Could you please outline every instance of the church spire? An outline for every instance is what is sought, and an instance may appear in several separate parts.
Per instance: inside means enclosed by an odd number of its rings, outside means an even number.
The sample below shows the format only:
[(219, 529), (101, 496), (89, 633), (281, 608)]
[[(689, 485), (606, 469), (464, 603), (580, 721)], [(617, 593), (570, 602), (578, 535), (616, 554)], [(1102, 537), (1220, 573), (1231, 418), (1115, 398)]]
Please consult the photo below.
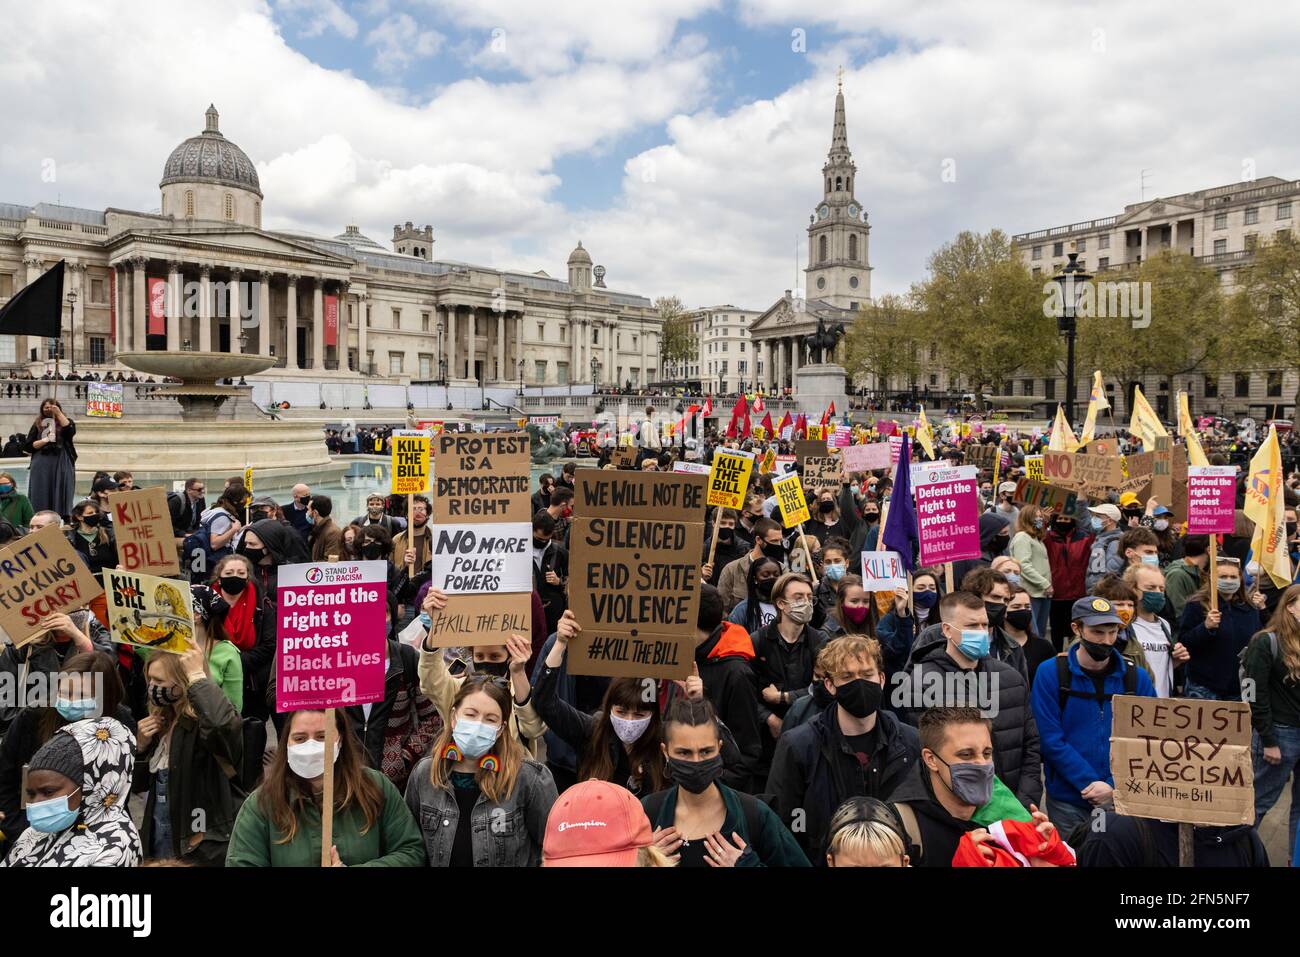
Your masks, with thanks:
[(828, 165), (842, 165), (851, 162), (851, 154), (848, 146), (844, 99), (842, 83), (843, 71), (842, 66), (837, 73), (837, 86), (831, 146), (828, 155)]

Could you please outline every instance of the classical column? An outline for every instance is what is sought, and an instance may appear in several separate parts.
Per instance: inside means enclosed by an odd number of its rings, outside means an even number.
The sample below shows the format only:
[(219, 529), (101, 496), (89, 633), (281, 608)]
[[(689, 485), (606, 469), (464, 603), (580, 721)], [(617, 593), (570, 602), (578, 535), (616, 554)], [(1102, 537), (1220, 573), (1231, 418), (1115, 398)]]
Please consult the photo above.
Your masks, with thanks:
[[(83, 365), (89, 365), (88, 342), (85, 351), (78, 348), (79, 333), (84, 332), (84, 309), (86, 294), (85, 272), (87, 268), (84, 263), (69, 263), (67, 267), (71, 275), (70, 288), (76, 295), (71, 308), (69, 338), (64, 348), (64, 355), (68, 357), (68, 369), (72, 369), (78, 356), (81, 356)], [(59, 309), (62, 316), (62, 302)], [(62, 320), (60, 320), (60, 330), (62, 327)]]
[(336, 365), (334, 371), (341, 376), (347, 374), (347, 356), (350, 339), (349, 327), (347, 319), (346, 300), (350, 286), (350, 282), (346, 280), (338, 280), (336, 294), (337, 298), (336, 307), (335, 342)]
[(313, 354), (312, 366), (313, 370), (318, 372), (324, 370), (324, 335), (323, 312), (323, 279), (319, 277), (313, 277), (313, 314), (312, 318)]
[(130, 260), (133, 269), (132, 282), (132, 312), (133, 348), (137, 351), (144, 351), (147, 347), (147, 319), (146, 272), (147, 259), (137, 256)]
[(523, 312), (515, 313), (515, 362), (517, 367), (519, 362), (524, 361), (523, 340), (523, 334), (525, 318)]
[(212, 351), (212, 311), (211, 266), (202, 265), (200, 271), (199, 333), (197, 351), (206, 352)]
[(114, 319), (114, 354), (128, 351), (127, 322), (126, 323), (124, 277), (125, 272), (119, 265), (113, 265), (114, 306), (115, 310)]
[(357, 365), (357, 371), (365, 376), (369, 374), (367, 355), (367, 327), (368, 323), (367, 310), (367, 292), (357, 292), (357, 340), (358, 344)]
[(467, 312), (467, 355), (466, 378), (473, 379), (477, 384), (479, 380), (475, 372), (475, 364), (477, 345), (476, 341), (477, 335), (477, 308), (471, 306)]
[(298, 277), (294, 275), (288, 275), (287, 280), (286, 342), (285, 353), (285, 368), (290, 369), (298, 369), (297, 358)]
[(242, 354), (242, 348), (239, 339), (244, 330), (242, 311), (243, 307), (243, 299), (241, 287), (242, 270), (232, 268), (227, 288), (227, 307), (229, 334), (229, 353), (233, 355)]
[(618, 329), (616, 323), (611, 322), (606, 325), (607, 332), (606, 353), (606, 367), (608, 371), (607, 378), (616, 390), (620, 385), (617, 364), (617, 343)]
[(777, 391), (779, 395), (785, 387), (785, 339), (779, 339), (775, 341), (777, 352)]
[(792, 341), (792, 385), (797, 385), (797, 374), (801, 366), (802, 353), (803, 349), (803, 339), (797, 338)]
[(183, 302), (183, 281), (180, 262), (176, 260), (168, 260), (167, 293), (165, 304), (166, 328), (166, 351), (177, 351), (181, 350), (180, 337), (180, 324)]
[(457, 353), (457, 315), (458, 307), (454, 304), (449, 304), (446, 308), (446, 318), (445, 345), (447, 352), (447, 361), (448, 379), (458, 378)]
[(506, 366), (505, 339), (505, 316), (504, 311), (497, 311), (496, 332), (497, 381), (509, 381), (512, 377)]
[(1143, 226), (1140, 233), (1141, 239), (1140, 252), (1141, 262), (1145, 263), (1147, 260), (1147, 250), (1148, 228)]
[(258, 274), (258, 294), (257, 315), (258, 337), (258, 354), (262, 356), (270, 356), (272, 327), (272, 323), (270, 307), (270, 286), (271, 272), (261, 270)]

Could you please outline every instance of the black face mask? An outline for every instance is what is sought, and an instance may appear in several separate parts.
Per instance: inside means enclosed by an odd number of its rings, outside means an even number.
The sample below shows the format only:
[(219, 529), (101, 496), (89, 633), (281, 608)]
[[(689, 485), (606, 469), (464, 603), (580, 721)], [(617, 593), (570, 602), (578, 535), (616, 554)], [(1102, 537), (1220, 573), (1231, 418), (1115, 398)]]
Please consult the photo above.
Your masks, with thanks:
[(236, 576), (222, 576), (219, 580), (220, 589), (229, 595), (239, 595), (244, 591), (248, 584), (248, 579)]
[(859, 678), (837, 688), (835, 694), (835, 701), (855, 718), (864, 719), (877, 712), (883, 695), (883, 687), (877, 682)]
[(877, 522), (879, 519), (879, 512), (874, 510), (863, 512), (863, 520), (869, 524)]
[(688, 761), (669, 757), (667, 761), (673, 781), (693, 794), (703, 793), (721, 774), (724, 768), (722, 758), (720, 754), (701, 761)]
[(784, 546), (780, 543), (766, 543), (761, 546), (763, 555), (777, 562), (784, 563), (786, 556)]
[(1295, 537), (1297, 530), (1297, 523), (1286, 523), (1286, 537), (1289, 539)]
[(1029, 627), (1032, 621), (1033, 614), (1032, 609), (1019, 609), (1005, 612), (1005, 622), (1019, 631), (1026, 631)]
[(369, 542), (362, 546), (361, 553), (363, 558), (369, 560), (376, 560), (380, 558), (384, 555), (384, 547), (382, 543), (374, 542)]
[(728, 527), (720, 527), (718, 531), (718, 541), (723, 544), (731, 544), (734, 539), (734, 528)]
[(775, 583), (775, 579), (756, 580), (754, 586), (756, 594), (764, 601), (770, 601), (773, 587)]
[(543, 548), (550, 543), (550, 538), (539, 538), (535, 536), (533, 540), (535, 548)]
[(823, 514), (827, 514), (831, 512), (835, 509), (835, 503), (830, 500), (823, 500), (818, 505), (818, 511)]
[(1006, 606), (993, 602), (985, 602), (984, 604), (990, 626), (995, 627), (1000, 627), (1006, 613)]
[(1073, 532), (1075, 526), (1073, 522), (1057, 522), (1054, 526), (1058, 533), (1064, 536), (1067, 536)]
[(1094, 661), (1099, 663), (1108, 661), (1115, 646), (1102, 643), (1093, 642), (1085, 638), (1081, 638), (1080, 643)]
[(261, 548), (257, 548), (241, 546), (239, 553), (243, 555), (255, 564), (260, 563), (267, 555), (266, 549)]
[(481, 674), (487, 674), (496, 677), (505, 677), (508, 669), (508, 661), (501, 662), (474, 662), (474, 672)]
[(98, 527), (101, 523), (101, 516), (98, 514), (89, 514), (84, 516), (81, 520), (86, 526), (93, 527)]

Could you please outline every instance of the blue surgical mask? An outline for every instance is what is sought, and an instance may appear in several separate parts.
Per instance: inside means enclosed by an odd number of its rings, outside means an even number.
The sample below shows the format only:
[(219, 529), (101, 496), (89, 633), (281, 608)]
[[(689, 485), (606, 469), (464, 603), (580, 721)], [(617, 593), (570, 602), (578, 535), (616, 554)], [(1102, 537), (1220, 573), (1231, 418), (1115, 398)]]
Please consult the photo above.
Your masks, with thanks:
[(990, 633), (986, 630), (962, 630), (961, 634), (962, 638), (958, 648), (966, 657), (977, 660), (987, 657), (990, 650)]
[(426, 632), (430, 630), (432, 625), (432, 619), (430, 613), (421, 612), (419, 616), (419, 621)]
[(831, 581), (838, 581), (842, 579), (846, 570), (846, 565), (838, 563), (836, 564), (829, 564), (824, 566), (824, 576)]
[(1159, 562), (1159, 558), (1158, 554), (1154, 555), (1146, 554), (1141, 556), (1141, 563), (1152, 566), (1158, 566)]
[(928, 609), (934, 606), (938, 600), (939, 596), (936, 591), (915, 591), (913, 594), (913, 604), (919, 608)]
[(1240, 580), (1236, 578), (1225, 578), (1221, 577), (1217, 579), (1217, 589), (1220, 594), (1225, 595), (1230, 595), (1236, 592), (1240, 586)]
[(490, 751), (498, 736), (501, 727), (487, 725), (481, 722), (457, 718), (453, 731), (453, 740), (466, 758), (478, 758)]
[(1004, 573), (1005, 576), (1009, 585), (1016, 586), (1021, 584), (1021, 576), (1017, 573)]
[(8, 495), (14, 492), (15, 488), (12, 484), (4, 483), (6, 484), (0, 484), (0, 495)]
[(99, 717), (101, 712), (99, 705), (95, 698), (87, 698), (72, 700), (60, 696), (56, 701), (56, 710), (66, 721), (73, 722), (86, 719)]
[(64, 795), (44, 801), (28, 803), (25, 810), (29, 825), (37, 831), (48, 834), (57, 833), (70, 827), (79, 817), (79, 809), (71, 809), (68, 805), (69, 795)]
[(1091, 528), (1095, 531), (1101, 531), (1103, 524), (1101, 518), (1094, 516), (1090, 519)]
[(310, 525), (314, 525), (315, 521), (314, 515), (311, 511), (307, 511), (305, 517), (306, 522)]

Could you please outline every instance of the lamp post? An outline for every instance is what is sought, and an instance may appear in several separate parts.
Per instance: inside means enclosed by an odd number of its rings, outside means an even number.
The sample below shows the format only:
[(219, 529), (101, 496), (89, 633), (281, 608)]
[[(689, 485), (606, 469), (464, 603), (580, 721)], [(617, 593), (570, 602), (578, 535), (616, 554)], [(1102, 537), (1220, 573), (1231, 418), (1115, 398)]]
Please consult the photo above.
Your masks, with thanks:
[(1068, 262), (1053, 280), (1058, 285), (1060, 294), (1060, 313), (1058, 317), (1058, 332), (1066, 337), (1067, 346), (1066, 391), (1064, 410), (1067, 421), (1073, 423), (1076, 387), (1075, 378), (1075, 345), (1077, 337), (1077, 309), (1082, 300), (1086, 284), (1092, 277), (1077, 262), (1078, 253), (1072, 248), (1068, 255)]
[[(69, 291), (66, 296), (69, 308), (69, 325), (71, 341), (70, 354), (70, 374), (75, 374), (75, 313), (74, 309), (77, 296), (76, 291)], [(56, 362), (58, 354), (62, 349), (62, 339), (61, 335), (56, 347)]]
[(590, 362), (590, 366), (592, 377), (593, 393), (597, 391), (598, 387), (598, 376), (600, 368), (600, 361), (593, 356)]
[(522, 399), (524, 395), (524, 379), (525, 359), (520, 358), (517, 363), (519, 375), (519, 395)]

